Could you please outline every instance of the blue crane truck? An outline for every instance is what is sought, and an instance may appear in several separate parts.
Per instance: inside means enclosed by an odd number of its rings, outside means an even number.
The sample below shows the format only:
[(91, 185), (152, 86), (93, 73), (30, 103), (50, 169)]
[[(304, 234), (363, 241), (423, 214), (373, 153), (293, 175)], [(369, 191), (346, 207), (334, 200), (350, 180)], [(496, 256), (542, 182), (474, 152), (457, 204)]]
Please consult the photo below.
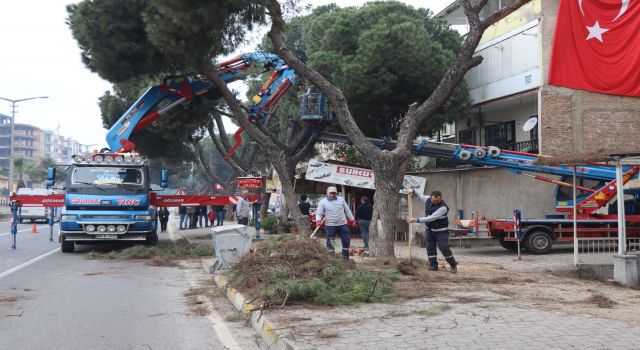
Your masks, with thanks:
[[(156, 212), (151, 199), (152, 195), (151, 180), (148, 167), (144, 158), (136, 154), (104, 153), (86, 155), (75, 155), (69, 168), (65, 186), (64, 209), (61, 214), (59, 237), (62, 252), (74, 252), (75, 243), (91, 244), (118, 241), (136, 241), (154, 245), (158, 241)], [(160, 176), (160, 187), (166, 188), (168, 183), (168, 172), (162, 169)], [(47, 185), (52, 187), (55, 182), (55, 168), (50, 168), (47, 179)]]

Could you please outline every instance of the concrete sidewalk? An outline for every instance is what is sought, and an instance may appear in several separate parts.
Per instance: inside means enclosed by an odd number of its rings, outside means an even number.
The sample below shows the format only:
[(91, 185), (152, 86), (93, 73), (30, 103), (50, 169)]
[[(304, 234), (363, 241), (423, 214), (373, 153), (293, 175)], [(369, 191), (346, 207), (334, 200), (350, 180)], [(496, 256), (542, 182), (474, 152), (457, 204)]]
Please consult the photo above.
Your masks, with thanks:
[[(272, 349), (343, 349), (347, 348), (402, 349), (640, 349), (640, 327), (632, 320), (640, 318), (624, 312), (625, 308), (636, 305), (640, 292), (601, 282), (582, 281), (553, 276), (547, 272), (573, 270), (571, 250), (560, 247), (546, 256), (524, 255), (521, 261), (516, 260), (516, 254), (497, 246), (463, 248), (454, 246), (453, 251), (460, 263), (458, 281), (448, 284), (445, 293), (436, 293), (431, 297), (424, 297), (389, 303), (361, 304), (356, 306), (320, 307), (293, 306), (253, 312), (252, 324)], [(486, 266), (524, 276), (532, 276), (532, 281), (518, 282), (527, 293), (515, 294), (508, 288), (483, 284), (476, 290), (473, 284), (479, 273), (478, 266)], [(174, 231), (190, 240), (210, 240), (211, 228)], [(618, 301), (604, 306), (585, 304), (586, 296), (599, 294), (616, 295)], [(246, 303), (238, 291), (227, 289), (227, 295), (240, 311), (246, 312), (256, 307)], [(549, 285), (566, 295), (567, 302), (555, 300), (547, 304), (538, 294), (549, 291)], [(396, 242), (397, 257), (408, 257), (407, 243)], [(412, 256), (424, 259), (426, 255), (425, 249), (413, 246)], [(216, 281), (220, 287), (226, 287), (224, 276), (216, 276)], [(435, 272), (444, 278), (450, 275), (446, 271)], [(206, 271), (208, 262), (202, 260)], [(546, 288), (537, 292), (537, 286)], [(439, 288), (428, 285), (424, 288)]]

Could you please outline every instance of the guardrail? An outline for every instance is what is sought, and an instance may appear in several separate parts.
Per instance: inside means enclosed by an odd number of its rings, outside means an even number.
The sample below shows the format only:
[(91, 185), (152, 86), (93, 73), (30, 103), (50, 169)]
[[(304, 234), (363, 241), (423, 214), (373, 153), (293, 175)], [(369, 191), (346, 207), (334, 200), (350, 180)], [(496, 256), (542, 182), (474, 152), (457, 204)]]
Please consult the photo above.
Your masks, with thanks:
[[(578, 264), (587, 265), (613, 264), (613, 255), (618, 253), (618, 237), (612, 237), (610, 238), (578, 238)], [(627, 238), (627, 252), (640, 252), (640, 238)]]

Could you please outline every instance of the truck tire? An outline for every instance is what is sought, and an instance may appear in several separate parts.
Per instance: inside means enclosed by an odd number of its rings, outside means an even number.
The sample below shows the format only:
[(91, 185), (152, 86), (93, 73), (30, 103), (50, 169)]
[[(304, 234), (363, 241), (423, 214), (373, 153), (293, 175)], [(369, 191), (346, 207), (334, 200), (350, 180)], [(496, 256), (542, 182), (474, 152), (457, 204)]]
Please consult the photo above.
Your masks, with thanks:
[(149, 232), (149, 233), (146, 238), (145, 245), (150, 245), (148, 246), (156, 245), (158, 241), (158, 237), (157, 230), (155, 231)]
[(500, 237), (499, 240), (499, 244), (504, 248), (511, 251), (517, 251), (517, 247), (518, 245), (516, 241), (505, 241), (505, 237)]
[(61, 251), (64, 253), (70, 253), (74, 252), (74, 250), (75, 246), (73, 241), (67, 241), (65, 236), (63, 235), (61, 235)]
[(538, 227), (539, 228), (533, 228), (528, 231), (525, 237), (524, 244), (526, 250), (533, 254), (539, 254), (537, 255), (547, 254), (551, 250), (553, 243), (553, 239), (550, 233), (546, 230)]

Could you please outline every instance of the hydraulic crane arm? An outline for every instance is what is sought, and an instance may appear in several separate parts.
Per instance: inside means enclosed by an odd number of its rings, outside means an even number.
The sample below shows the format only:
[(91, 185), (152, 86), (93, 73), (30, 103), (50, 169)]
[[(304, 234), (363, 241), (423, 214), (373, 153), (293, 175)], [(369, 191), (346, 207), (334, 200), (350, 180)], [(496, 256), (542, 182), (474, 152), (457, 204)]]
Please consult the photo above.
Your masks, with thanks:
[[(215, 93), (213, 84), (204, 77), (192, 73), (166, 77), (161, 84), (149, 88), (120, 118), (110, 129), (107, 134), (107, 143), (111, 152), (131, 152), (135, 146), (129, 139), (141, 130), (158, 119), (172, 109), (179, 105), (191, 102), (194, 97), (210, 92)], [(288, 67), (284, 61), (274, 54), (257, 51), (252, 53), (244, 54), (233, 59), (218, 64), (217, 74), (223, 80), (228, 83), (244, 78), (243, 72), (247, 70), (254, 64), (259, 63), (264, 65), (265, 69), (274, 70), (254, 98), (249, 109), (249, 119), (254, 120), (264, 118), (278, 102), (283, 95), (295, 82), (295, 73)]]
[[(417, 155), (443, 157), (479, 166), (493, 166), (507, 168), (517, 173), (524, 171), (562, 176), (572, 176), (574, 167), (565, 165), (556, 166), (536, 165), (540, 155), (530, 153), (502, 150), (496, 147), (486, 147), (460, 144), (437, 142), (424, 142), (414, 144), (413, 151)], [(576, 176), (583, 178), (606, 181), (615, 180), (615, 168), (603, 165), (585, 165), (576, 167)], [(337, 142), (351, 144), (350, 139), (345, 135), (323, 132), (318, 136), (319, 141)], [(392, 141), (370, 138), (371, 142), (382, 149), (393, 150), (396, 146), (396, 142)], [(623, 167), (624, 172), (628, 171), (632, 167)]]

